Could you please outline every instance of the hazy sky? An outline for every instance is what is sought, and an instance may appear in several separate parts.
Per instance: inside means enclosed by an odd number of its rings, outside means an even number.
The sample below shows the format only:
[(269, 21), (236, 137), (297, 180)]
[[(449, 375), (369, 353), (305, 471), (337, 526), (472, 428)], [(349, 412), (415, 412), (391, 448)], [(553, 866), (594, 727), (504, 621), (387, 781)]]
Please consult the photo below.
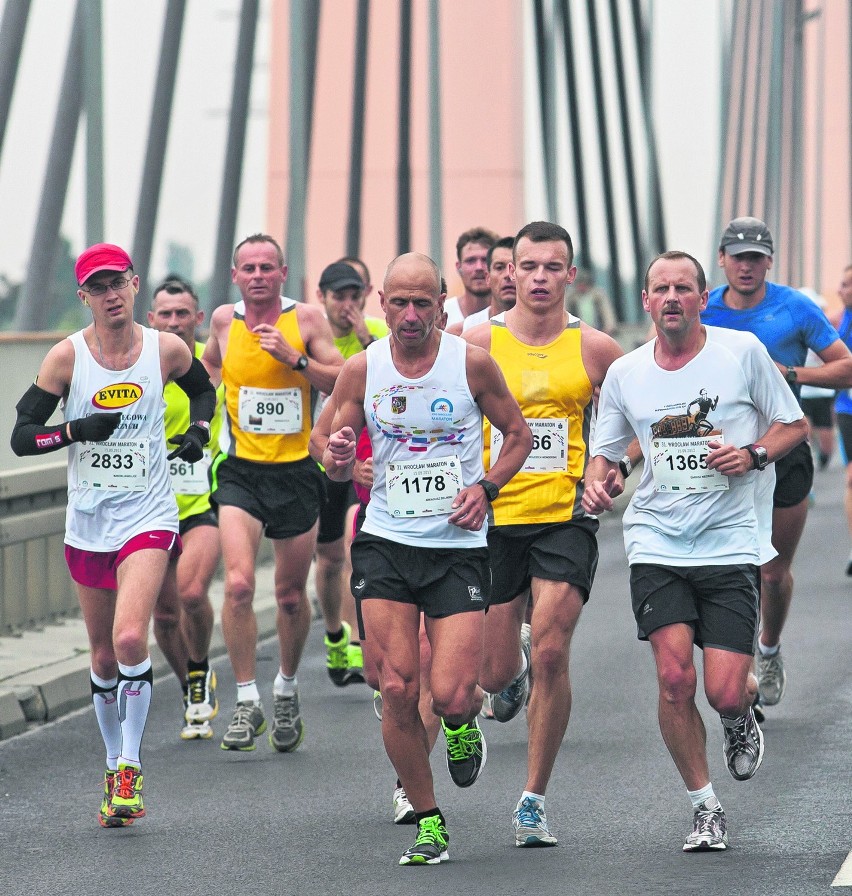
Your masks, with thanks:
[[(712, 240), (718, 137), (719, 15), (723, 0), (653, 0), (655, 19), (655, 113), (669, 243), (706, 259)], [(153, 277), (165, 273), (165, 246), (170, 240), (191, 246), (195, 254), (197, 280), (209, 276), (221, 189), (221, 177), (240, 5), (239, 0), (188, 0), (152, 266)], [(15, 280), (24, 276), (31, 247), (74, 7), (72, 0), (33, 0), (18, 78), (0, 164), (0, 271)], [(131, 247), (166, 0), (109, 0), (103, 4), (106, 195), (106, 239)], [(254, 82), (237, 234), (252, 232), (265, 226), (266, 106), (268, 91), (269, 4), (283, 0), (263, 0), (256, 46)], [(84, 247), (84, 222), (82, 150), (85, 133), (81, 127), (62, 228), (77, 252)], [(533, 179), (527, 195), (529, 217), (539, 217), (541, 200)]]

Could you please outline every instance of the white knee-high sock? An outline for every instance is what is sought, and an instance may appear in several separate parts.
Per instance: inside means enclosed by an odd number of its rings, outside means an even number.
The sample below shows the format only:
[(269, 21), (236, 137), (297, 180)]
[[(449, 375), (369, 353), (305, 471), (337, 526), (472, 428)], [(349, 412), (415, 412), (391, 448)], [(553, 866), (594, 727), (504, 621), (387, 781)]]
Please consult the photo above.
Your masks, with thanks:
[(151, 660), (149, 656), (141, 663), (134, 666), (125, 666), (119, 662), (119, 677), (117, 690), (118, 704), (118, 713), (121, 724), (122, 744), (119, 760), (121, 764), (129, 764), (137, 767), (141, 766), (140, 754), (142, 737), (151, 702), (153, 677)]
[(108, 769), (116, 770), (122, 741), (121, 727), (117, 707), (117, 678), (103, 679), (90, 669), (90, 682), (95, 713), (98, 724), (106, 749), (106, 765)]

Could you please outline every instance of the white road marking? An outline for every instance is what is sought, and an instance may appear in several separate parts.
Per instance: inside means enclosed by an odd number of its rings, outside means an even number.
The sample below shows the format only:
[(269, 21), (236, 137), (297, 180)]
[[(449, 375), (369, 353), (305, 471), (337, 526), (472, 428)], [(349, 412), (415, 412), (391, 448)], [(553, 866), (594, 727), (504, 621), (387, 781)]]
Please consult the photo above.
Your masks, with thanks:
[(852, 887), (852, 851), (850, 851), (833, 881), (831, 887)]

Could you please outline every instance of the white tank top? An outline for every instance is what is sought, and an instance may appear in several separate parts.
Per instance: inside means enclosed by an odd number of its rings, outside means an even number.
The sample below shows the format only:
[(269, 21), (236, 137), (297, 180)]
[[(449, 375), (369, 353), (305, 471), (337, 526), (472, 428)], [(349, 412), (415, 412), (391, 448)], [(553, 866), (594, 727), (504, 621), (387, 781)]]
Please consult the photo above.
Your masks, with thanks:
[(88, 348), (81, 331), (69, 336), (75, 350), (75, 360), (68, 398), (64, 408), (66, 421), (105, 411), (119, 411), (123, 415), (120, 424), (108, 441), (100, 443), (72, 443), (68, 450), (68, 500), (65, 542), (72, 547), (97, 552), (116, 551), (136, 535), (154, 530), (178, 531), (177, 505), (171, 487), (166, 456), (163, 389), (158, 331), (142, 327), (143, 341), (139, 359), (130, 368), (120, 371), (107, 370), (97, 363)]
[(364, 411), (373, 448), (374, 481), (363, 530), (387, 539), (418, 547), (474, 548), (486, 546), (487, 523), (479, 532), (469, 532), (447, 522), (450, 502), (460, 489), (474, 484), (483, 477), (482, 448), (482, 415), (470, 391), (466, 374), (466, 343), (458, 337), (443, 333), (435, 363), (428, 373), (417, 379), (409, 379), (398, 373), (391, 356), (389, 336), (368, 346)]

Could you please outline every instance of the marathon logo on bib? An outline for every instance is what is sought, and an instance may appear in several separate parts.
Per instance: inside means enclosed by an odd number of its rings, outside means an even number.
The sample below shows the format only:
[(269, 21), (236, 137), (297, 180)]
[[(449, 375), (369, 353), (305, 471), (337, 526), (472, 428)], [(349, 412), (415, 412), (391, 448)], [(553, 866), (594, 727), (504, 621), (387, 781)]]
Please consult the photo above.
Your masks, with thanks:
[(129, 382), (123, 382), (106, 387), (95, 392), (91, 400), (92, 404), (99, 409), (108, 410), (114, 410), (127, 407), (140, 399), (144, 391), (141, 385)]

